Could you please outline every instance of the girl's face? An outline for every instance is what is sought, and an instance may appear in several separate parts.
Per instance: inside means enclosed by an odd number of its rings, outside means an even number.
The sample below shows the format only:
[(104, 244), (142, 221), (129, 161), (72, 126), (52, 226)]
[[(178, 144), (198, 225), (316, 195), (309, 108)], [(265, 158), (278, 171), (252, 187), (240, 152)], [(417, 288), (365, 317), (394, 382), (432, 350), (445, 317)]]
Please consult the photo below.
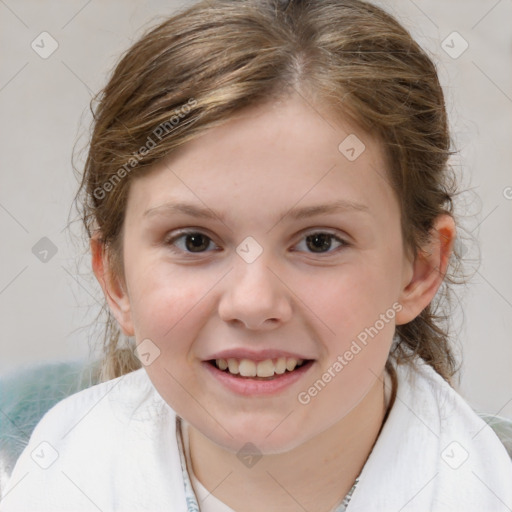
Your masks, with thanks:
[[(289, 450), (333, 426), (364, 400), (383, 372), (396, 325), (400, 323), (401, 294), (413, 271), (403, 252), (399, 205), (388, 182), (383, 149), (375, 139), (346, 122), (335, 121), (322, 110), (295, 96), (282, 101), (250, 109), (181, 148), (172, 158), (159, 163), (151, 172), (131, 183), (123, 235), (126, 294), (121, 297), (123, 331), (135, 335), (143, 363), (158, 392), (178, 414), (215, 443), (234, 451), (250, 441), (264, 454)], [(230, 369), (249, 375), (254, 371), (274, 377), (258, 378), (233, 375), (214, 366), (211, 361), (232, 359)], [(294, 370), (294, 359), (305, 362)]]

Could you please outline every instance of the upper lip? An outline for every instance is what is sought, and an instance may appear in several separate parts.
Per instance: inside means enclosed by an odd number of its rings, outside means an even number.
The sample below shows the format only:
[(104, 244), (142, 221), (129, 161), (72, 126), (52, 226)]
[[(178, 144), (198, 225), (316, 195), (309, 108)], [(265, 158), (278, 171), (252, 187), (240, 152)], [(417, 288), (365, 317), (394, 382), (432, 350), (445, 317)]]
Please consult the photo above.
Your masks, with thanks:
[(235, 349), (228, 349), (215, 353), (205, 360), (224, 359), (232, 358), (237, 359), (247, 359), (255, 361), (263, 361), (269, 359), (276, 359), (282, 357), (300, 359), (306, 360), (311, 359), (303, 355), (287, 351), (272, 349), (261, 350)]

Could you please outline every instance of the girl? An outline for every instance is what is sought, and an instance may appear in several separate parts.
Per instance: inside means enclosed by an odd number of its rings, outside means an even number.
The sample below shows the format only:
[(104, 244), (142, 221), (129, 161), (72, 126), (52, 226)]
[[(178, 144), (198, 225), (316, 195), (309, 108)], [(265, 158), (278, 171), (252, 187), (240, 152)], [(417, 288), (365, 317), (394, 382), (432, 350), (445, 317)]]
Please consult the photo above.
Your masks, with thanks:
[(65, 399), (44, 416), (16, 465), (0, 510), (205, 511), (506, 511), (512, 507), (512, 463), (496, 435), (451, 387), (455, 363), (438, 307), (442, 282), (448, 286), (457, 260), (452, 250), (456, 232), (447, 162), (450, 150), (444, 99), (433, 63), (397, 22), (379, 8), (359, 0), (249, 1), (209, 0), (195, 4), (149, 32), (124, 55), (100, 98), (80, 193), (95, 273), (110, 309), (102, 383)]

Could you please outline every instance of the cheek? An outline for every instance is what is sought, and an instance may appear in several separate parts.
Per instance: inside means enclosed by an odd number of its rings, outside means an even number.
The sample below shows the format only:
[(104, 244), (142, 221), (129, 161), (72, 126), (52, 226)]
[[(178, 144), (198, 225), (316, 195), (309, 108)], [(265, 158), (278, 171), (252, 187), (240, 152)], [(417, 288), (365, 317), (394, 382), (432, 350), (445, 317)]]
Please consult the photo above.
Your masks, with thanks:
[(171, 344), (176, 348), (179, 339), (183, 339), (183, 332), (193, 332), (193, 326), (199, 327), (197, 322), (190, 322), (191, 318), (196, 317), (200, 309), (199, 305), (206, 292), (204, 284), (196, 283), (193, 279), (187, 278), (185, 285), (177, 274), (171, 282), (163, 280), (151, 282), (147, 281), (135, 292), (140, 299), (133, 305), (132, 310), (137, 338), (144, 337), (153, 338), (161, 343)]
[(398, 295), (396, 281), (398, 266), (390, 260), (384, 261), (378, 258), (362, 257), (345, 267), (338, 269), (337, 274), (326, 280), (323, 287), (310, 290), (308, 302), (328, 329), (323, 339), (327, 353), (326, 357), (322, 362), (320, 387), (324, 384), (328, 383), (322, 397), (318, 401), (318, 405), (335, 402), (349, 406), (357, 403), (382, 371), (387, 359), (395, 330), (395, 320), (399, 304), (395, 301)]
[(203, 412), (200, 408), (196, 410), (191, 396), (200, 396), (201, 392), (195, 373), (196, 369), (195, 365), (194, 342), (199, 337), (208, 313), (208, 299), (207, 292), (212, 286), (213, 277), (203, 279), (192, 277), (190, 272), (173, 271), (172, 275), (160, 271), (154, 266), (152, 273), (147, 275), (147, 279), (141, 279), (136, 290), (137, 296), (141, 298), (134, 306), (132, 311), (137, 342), (148, 339), (154, 344), (157, 355), (145, 369), (156, 388), (167, 403), (180, 414), (193, 417)]
[(193, 317), (197, 319), (200, 304), (202, 300), (218, 279), (215, 275), (198, 272), (189, 267), (181, 269), (176, 266), (160, 260), (140, 257), (137, 262), (132, 258), (130, 281), (131, 311), (137, 343), (146, 338), (154, 340), (162, 351), (171, 348), (175, 351), (182, 350), (191, 336), (199, 327), (198, 322), (192, 322)]
[(332, 336), (334, 332), (337, 338), (345, 338), (357, 335), (360, 330), (373, 324), (383, 314), (392, 307), (398, 295), (398, 266), (392, 263), (388, 264), (376, 257), (367, 257), (363, 255), (323, 276), (319, 279), (315, 279), (308, 276), (297, 282), (297, 287), (304, 302), (326, 325)]

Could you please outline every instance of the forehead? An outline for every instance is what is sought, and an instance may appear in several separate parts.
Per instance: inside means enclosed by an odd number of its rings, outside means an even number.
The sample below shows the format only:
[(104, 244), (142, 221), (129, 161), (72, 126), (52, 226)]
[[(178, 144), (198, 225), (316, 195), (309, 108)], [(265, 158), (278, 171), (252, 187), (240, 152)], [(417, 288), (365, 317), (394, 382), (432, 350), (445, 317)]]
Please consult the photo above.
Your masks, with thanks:
[(388, 182), (384, 151), (380, 142), (345, 119), (333, 119), (326, 108), (311, 104), (302, 98), (296, 96), (247, 109), (220, 125), (209, 130), (199, 137), (187, 143), (167, 158), (157, 163), (150, 172), (133, 181), (127, 206), (139, 216), (170, 201), (185, 200), (216, 211), (231, 210), (238, 205), (247, 213), (253, 213), (262, 219), (265, 210), (291, 208), (295, 205), (305, 206), (338, 201), (361, 205), (376, 217), (383, 208), (396, 207), (392, 190)]

